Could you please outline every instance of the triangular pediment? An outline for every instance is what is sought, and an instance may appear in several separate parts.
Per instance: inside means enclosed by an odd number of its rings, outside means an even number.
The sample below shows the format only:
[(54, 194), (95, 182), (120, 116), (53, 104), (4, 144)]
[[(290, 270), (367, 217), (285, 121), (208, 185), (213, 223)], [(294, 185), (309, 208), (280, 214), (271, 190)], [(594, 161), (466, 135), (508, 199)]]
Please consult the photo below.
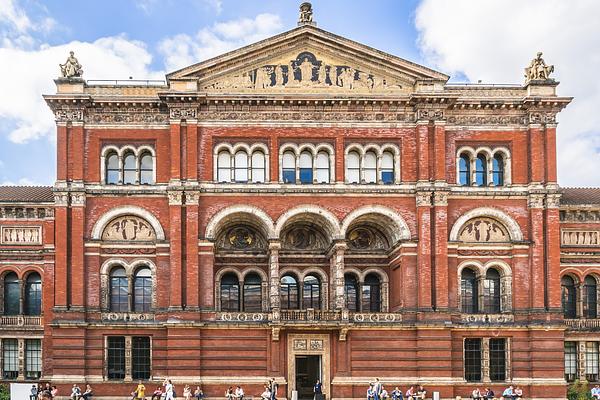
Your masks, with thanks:
[(448, 76), (430, 69), (352, 41), (309, 25), (300, 27), (284, 33), (177, 71), (167, 75), (168, 81), (197, 81), (197, 87), (200, 92), (231, 93), (346, 93), (364, 94), (369, 93), (400, 94), (413, 92), (416, 82), (444, 83), (448, 80)]

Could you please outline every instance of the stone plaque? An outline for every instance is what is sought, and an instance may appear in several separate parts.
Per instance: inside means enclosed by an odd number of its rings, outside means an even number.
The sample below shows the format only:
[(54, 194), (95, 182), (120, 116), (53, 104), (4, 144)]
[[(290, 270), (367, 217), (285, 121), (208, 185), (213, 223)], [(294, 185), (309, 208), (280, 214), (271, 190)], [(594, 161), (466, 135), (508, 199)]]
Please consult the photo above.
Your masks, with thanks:
[(0, 244), (13, 245), (42, 245), (42, 230), (41, 226), (23, 226), (19, 227), (11, 226), (2, 226), (0, 229)]

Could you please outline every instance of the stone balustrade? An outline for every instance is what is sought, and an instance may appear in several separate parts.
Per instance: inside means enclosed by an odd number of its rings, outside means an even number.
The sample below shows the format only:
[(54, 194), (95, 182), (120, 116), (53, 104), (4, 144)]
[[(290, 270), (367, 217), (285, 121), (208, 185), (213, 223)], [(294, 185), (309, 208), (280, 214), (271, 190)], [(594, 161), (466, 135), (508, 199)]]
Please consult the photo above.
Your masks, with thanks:
[(569, 330), (574, 330), (595, 331), (600, 331), (600, 319), (565, 319), (565, 324)]
[(41, 316), (36, 316), (14, 315), (5, 315), (0, 317), (0, 327), (42, 327), (43, 321)]

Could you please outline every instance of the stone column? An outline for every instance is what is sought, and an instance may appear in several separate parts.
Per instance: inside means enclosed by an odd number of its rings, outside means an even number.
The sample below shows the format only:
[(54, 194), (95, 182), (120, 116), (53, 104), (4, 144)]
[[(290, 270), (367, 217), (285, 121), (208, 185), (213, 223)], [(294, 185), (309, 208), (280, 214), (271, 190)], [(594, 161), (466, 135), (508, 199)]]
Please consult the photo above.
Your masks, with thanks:
[(129, 382), (133, 381), (132, 380), (132, 337), (130, 336), (125, 336), (125, 377), (124, 381)]
[(334, 295), (333, 298), (333, 309), (336, 311), (340, 311), (345, 307), (344, 290), (344, 254), (347, 247), (346, 242), (341, 241), (334, 244), (331, 255), (332, 259), (332, 264), (331, 262), (332, 269), (330, 272), (333, 277), (333, 284), (332, 291)]
[(25, 379), (25, 339), (23, 338), (18, 338), (18, 375), (17, 380), (21, 381)]
[(586, 341), (579, 341), (577, 342), (578, 346), (578, 350), (577, 354), (578, 362), (578, 379), (582, 381), (586, 379), (585, 363), (586, 359), (585, 357), (586, 355)]
[(271, 310), (279, 311), (280, 307), (280, 287), (279, 264), (279, 252), (281, 248), (281, 245), (279, 241), (271, 241), (269, 244), (269, 299)]
[(482, 341), (482, 381), (485, 383), (491, 382), (490, 375), (490, 355), (489, 338), (483, 338)]

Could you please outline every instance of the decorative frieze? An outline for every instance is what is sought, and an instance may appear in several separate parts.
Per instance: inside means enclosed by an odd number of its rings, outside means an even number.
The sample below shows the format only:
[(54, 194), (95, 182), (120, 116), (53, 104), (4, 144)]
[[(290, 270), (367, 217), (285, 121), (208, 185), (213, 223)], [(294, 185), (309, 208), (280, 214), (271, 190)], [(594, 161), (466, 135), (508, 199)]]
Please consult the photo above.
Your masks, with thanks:
[(56, 122), (84, 122), (84, 108), (70, 108), (68, 109), (54, 109), (55, 119)]
[(124, 313), (110, 312), (108, 313), (102, 313), (101, 316), (102, 321), (109, 322), (154, 322), (154, 314), (148, 313)]
[(353, 322), (360, 323), (395, 323), (402, 322), (402, 314), (398, 313), (351, 313), (350, 317)]
[(108, 223), (102, 234), (102, 240), (109, 241), (154, 241), (156, 237), (155, 231), (149, 223), (140, 217), (130, 215), (117, 218)]
[(196, 119), (198, 111), (197, 107), (175, 107), (171, 106), (169, 109), (169, 115), (170, 119), (174, 120), (191, 119)]
[(335, 112), (337, 111), (327, 112), (314, 110), (296, 111), (277, 111), (267, 112), (259, 110), (253, 111), (201, 111), (199, 114), (199, 120), (208, 121), (289, 121), (293, 122), (302, 121), (354, 122), (378, 122), (401, 123), (415, 123), (415, 116), (413, 112), (401, 113), (372, 111), (352, 112)]
[(6, 226), (0, 226), (0, 244), (9, 245), (42, 245), (42, 226), (28, 226), (24, 227)]
[(561, 210), (559, 214), (561, 222), (573, 222), (596, 223), (600, 223), (600, 210)]
[(54, 209), (49, 207), (0, 207), (0, 219), (42, 219), (52, 217), (54, 216)]
[(600, 244), (599, 241), (600, 231), (596, 230), (561, 230), (561, 245), (570, 246), (597, 246)]
[(216, 321), (231, 322), (264, 322), (268, 320), (268, 313), (255, 313), (233, 312), (219, 312), (216, 316)]
[(461, 113), (462, 114), (450, 115), (447, 119), (447, 123), (453, 125), (461, 125), (472, 126), (483, 125), (487, 126), (492, 125), (526, 125), (528, 120), (527, 115), (498, 115), (497, 113), (481, 114), (470, 115)]
[(128, 107), (123, 106), (119, 107), (111, 105), (99, 105), (88, 109), (84, 117), (86, 124), (138, 124), (142, 125), (157, 124), (168, 124), (168, 115), (165, 110), (157, 107), (146, 106)]
[(498, 324), (509, 323), (514, 322), (514, 315), (510, 314), (461, 314), (461, 323), (477, 323), (494, 324)]
[(440, 109), (418, 109), (417, 112), (417, 120), (422, 121), (429, 121), (444, 120), (444, 110)]
[(531, 124), (544, 124), (548, 123), (552, 124), (556, 123), (556, 113), (554, 112), (540, 112), (534, 111), (536, 112), (532, 112), (528, 113), (528, 123)]

